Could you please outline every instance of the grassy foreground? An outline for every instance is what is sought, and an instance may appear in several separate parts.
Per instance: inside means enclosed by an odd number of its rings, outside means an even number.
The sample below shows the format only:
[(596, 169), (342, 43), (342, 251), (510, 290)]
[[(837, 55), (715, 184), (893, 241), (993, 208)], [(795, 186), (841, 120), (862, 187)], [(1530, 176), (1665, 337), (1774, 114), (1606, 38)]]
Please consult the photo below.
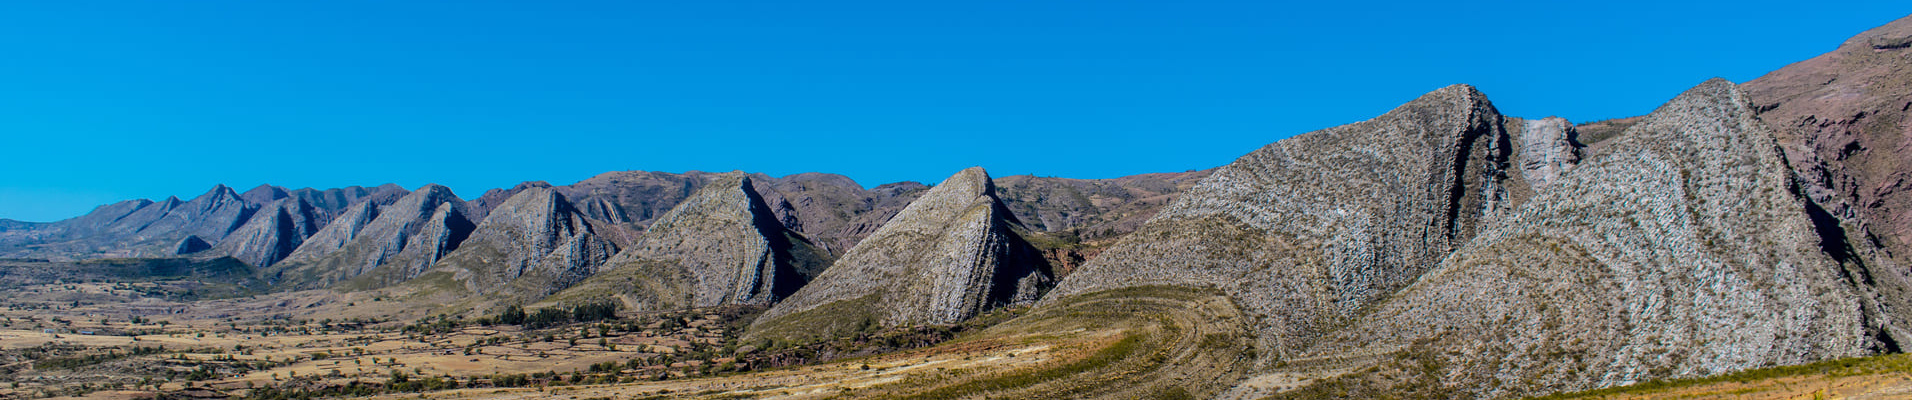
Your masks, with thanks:
[(1912, 399), (1912, 353), (1832, 360), (1809, 364), (1758, 369), (1710, 377), (1665, 381), (1655, 381), (1620, 387), (1531, 398), (1535, 400), (1706, 399)]

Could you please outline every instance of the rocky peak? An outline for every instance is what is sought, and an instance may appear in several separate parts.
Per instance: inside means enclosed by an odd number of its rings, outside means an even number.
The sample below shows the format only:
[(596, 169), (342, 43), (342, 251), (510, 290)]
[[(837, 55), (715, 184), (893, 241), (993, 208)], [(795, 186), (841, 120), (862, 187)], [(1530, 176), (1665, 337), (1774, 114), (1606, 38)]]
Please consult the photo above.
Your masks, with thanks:
[(277, 200), (291, 196), (291, 194), (283, 188), (275, 186), (263, 184), (240, 194), (240, 197), (250, 203), (263, 206)]
[(552, 188), (552, 184), (542, 181), (526, 181), (507, 189), (491, 189), (470, 203), (474, 215), (481, 220), (487, 216), (491, 210), (496, 208), (515, 195), (528, 189), (537, 188)]
[(168, 210), (157, 220), (138, 229), (141, 235), (160, 237), (183, 234), (197, 236), (209, 242), (218, 242), (246, 221), (260, 207), (246, 201), (230, 188), (223, 185), (217, 185), (209, 191), (189, 201), (181, 203), (175, 198), (169, 198), (166, 203), (178, 205)]
[(255, 267), (267, 267), (291, 255), (308, 238), (319, 232), (326, 223), (325, 212), (313, 207), (302, 198), (286, 197), (272, 202), (258, 212), (244, 225), (212, 249), (217, 253), (231, 256)]
[[(1876, 274), (1829, 257), (1810, 205), (1791, 189), (1795, 181), (1777, 147), (1773, 132), (1759, 120), (1734, 84), (1715, 78), (1679, 95), (1583, 161), (1505, 219), (1495, 220), (1470, 242), (1415, 282), (1312, 347), (1291, 340), (1265, 341), (1286, 357), (1351, 361), (1350, 370), (1396, 370), (1405, 364), (1441, 366), (1424, 372), (1460, 398), (1510, 398), (1621, 385), (1642, 381), (1684, 378), (1887, 351), (1904, 340), (1902, 322), (1889, 311), (1906, 304), (1881, 305), (1878, 293), (1904, 293), (1905, 279), (1897, 274)], [(1432, 360), (1367, 365), (1346, 355), (1373, 351), (1438, 354)], [(1383, 386), (1376, 392), (1402, 392), (1414, 389)]]
[[(607, 270), (553, 298), (616, 297), (635, 309), (670, 309), (688, 306), (705, 307), (734, 304), (767, 305), (793, 293), (827, 264), (827, 258), (801, 235), (783, 225), (759, 192), (751, 177), (740, 172), (718, 175), (679, 205), (654, 221), (636, 243), (607, 262)], [(657, 284), (632, 284), (640, 278)]]
[(995, 196), (993, 182), (981, 167), (973, 167), (957, 173), (911, 203), (807, 285), (769, 311), (753, 325), (753, 336), (807, 336), (858, 329), (873, 323), (887, 326), (954, 323), (999, 306), (1035, 301), (1049, 286), (1053, 275), (1039, 253), (1020, 237), (1020, 225)]
[[(378, 269), (385, 271), (372, 278), (380, 285), (395, 283), (426, 268), (451, 249), (455, 249), (470, 227), (464, 204), (447, 186), (429, 184), (400, 198), (389, 206), (379, 206), (371, 202), (364, 202), (330, 224), (312, 240), (307, 241), (280, 265), (267, 271), (268, 279), (295, 287), (315, 287), (355, 278)], [(431, 231), (435, 227), (445, 227), (446, 232)], [(348, 238), (343, 245), (336, 245), (340, 239)]]
[(449, 274), (471, 292), (509, 298), (517, 301), (534, 300), (559, 291), (597, 272), (598, 267), (618, 251), (617, 244), (601, 233), (603, 229), (584, 216), (560, 193), (548, 187), (527, 187), (498, 206), (475, 229), (464, 243), (433, 266), (433, 270)]
[(1256, 323), (1266, 339), (1305, 340), (1403, 287), (1474, 236), (1486, 217), (1511, 205), (1504, 199), (1512, 150), (1504, 119), (1481, 92), (1470, 86), (1454, 85), (1431, 92), (1373, 119), (1299, 135), (1270, 144), (1217, 169), (1153, 217), (1064, 279), (1050, 298), (1135, 286), (1166, 285), (1221, 288), (1252, 314), (1264, 316)]

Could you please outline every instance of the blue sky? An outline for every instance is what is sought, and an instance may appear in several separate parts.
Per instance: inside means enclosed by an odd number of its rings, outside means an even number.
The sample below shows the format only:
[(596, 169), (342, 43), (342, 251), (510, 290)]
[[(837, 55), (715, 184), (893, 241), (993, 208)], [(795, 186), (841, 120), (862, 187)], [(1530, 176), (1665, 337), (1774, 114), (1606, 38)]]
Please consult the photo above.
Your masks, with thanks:
[(1094, 178), (1214, 167), (1281, 137), (1369, 118), (1420, 94), (1455, 82), (1477, 85), (1509, 115), (1586, 121), (1643, 114), (1680, 91), (1714, 75), (1741, 82), (1831, 49), (1848, 36), (1912, 13), (1904, 2), (1479, 2), (1460, 5), (1413, 2), (1107, 1), (509, 1), (86, 1), (0, 2), (0, 212), (0, 218), (45, 221), (76, 216), (101, 203), (130, 198), (190, 197), (222, 183), (243, 189), (265, 183), (296, 187), (442, 183), (466, 198), (529, 179), (567, 184), (610, 170), (745, 170), (779, 175), (810, 171), (845, 173), (867, 186), (902, 180), (935, 182), (965, 166), (982, 165), (998, 176), (1017, 174)]

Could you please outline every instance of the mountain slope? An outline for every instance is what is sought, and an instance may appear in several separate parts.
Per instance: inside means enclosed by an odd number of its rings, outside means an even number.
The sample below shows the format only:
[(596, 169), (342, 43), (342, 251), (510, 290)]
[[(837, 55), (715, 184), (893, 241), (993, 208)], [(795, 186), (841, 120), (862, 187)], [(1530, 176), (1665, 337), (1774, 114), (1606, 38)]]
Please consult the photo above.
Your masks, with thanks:
[(353, 207), (308, 240), (283, 261), (262, 271), (265, 278), (282, 288), (315, 288), (354, 278), (378, 268), (402, 271), (420, 271), (457, 247), (472, 230), (463, 202), (446, 187), (433, 184), (421, 188), (386, 206), (365, 202)]
[(1744, 90), (1760, 110), (1759, 117), (1776, 128), (1783, 149), (1809, 190), (1811, 197), (1832, 215), (1852, 225), (1862, 253), (1874, 241), (1899, 265), (1912, 264), (1912, 117), (1912, 46), (1912, 15), (1852, 37), (1832, 52), (1796, 63), (1744, 84)]
[[(1866, 287), (1819, 248), (1820, 238), (1803, 200), (1791, 190), (1793, 180), (1770, 131), (1754, 114), (1734, 85), (1718, 78), (1684, 93), (1645, 118), (1511, 216), (1486, 227), (1476, 239), (1419, 280), (1319, 346), (1286, 348), (1298, 358), (1394, 352), (1403, 359), (1380, 368), (1400, 371), (1409, 361), (1437, 366), (1423, 370), (1455, 397), (1489, 398), (1615, 386), (1655, 379), (1702, 376), (1752, 368), (1858, 355), (1895, 348), (1898, 340), (1881, 329), (1899, 330), (1863, 300)], [(1404, 382), (1380, 382), (1375, 390), (1391, 392), (1427, 383), (1404, 377)]]
[(793, 293), (828, 265), (828, 254), (810, 245), (806, 238), (783, 225), (758, 193), (752, 178), (737, 172), (718, 176), (677, 207), (655, 220), (637, 242), (606, 262), (606, 270), (546, 301), (574, 301), (587, 298), (618, 298), (630, 309), (650, 310), (727, 305), (768, 305)]
[(979, 166), (961, 171), (924, 194), (788, 299), (782, 301), (753, 323), (752, 334), (762, 337), (798, 337), (852, 331), (875, 325), (945, 324), (960, 321), (992, 308), (1035, 301), (1052, 283), (1053, 276), (1045, 262), (1020, 235), (1021, 226), (996, 197), (993, 181)]
[(417, 285), (456, 284), (448, 289), (481, 297), (473, 300), (519, 302), (535, 300), (568, 287), (596, 273), (601, 265), (618, 251), (619, 247), (611, 228), (588, 218), (553, 188), (531, 187), (519, 192), (490, 212), (486, 218), (456, 250), (447, 255), (422, 274), (407, 270), (387, 280), (387, 284), (418, 277)]
[(269, 266), (289, 256), (309, 237), (317, 233), (330, 218), (330, 214), (311, 206), (303, 198), (283, 197), (270, 203), (259, 211), (242, 226), (210, 249), (214, 254), (231, 256), (256, 268)]
[(1473, 236), (1485, 218), (1510, 206), (1506, 198), (1512, 141), (1502, 117), (1479, 91), (1462, 84), (1431, 92), (1372, 120), (1300, 135), (1268, 145), (1218, 169), (1138, 229), (1063, 280), (1052, 297), (1145, 285), (1178, 285), (1219, 288), (1238, 301), (1249, 314), (1260, 318), (1257, 328), (1264, 348), (1285, 348), (1304, 343), (1407, 284)]

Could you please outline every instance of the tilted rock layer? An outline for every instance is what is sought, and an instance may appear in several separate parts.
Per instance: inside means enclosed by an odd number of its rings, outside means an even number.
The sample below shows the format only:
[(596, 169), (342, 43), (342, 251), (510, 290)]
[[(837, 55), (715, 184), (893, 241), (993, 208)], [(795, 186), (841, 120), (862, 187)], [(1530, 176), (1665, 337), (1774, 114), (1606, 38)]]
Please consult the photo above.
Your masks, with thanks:
[(1051, 285), (1052, 276), (1040, 256), (1015, 232), (1022, 227), (997, 199), (992, 179), (980, 168), (971, 168), (958, 173), (924, 194), (832, 265), (822, 275), (767, 312), (753, 324), (753, 332), (787, 332), (771, 336), (822, 333), (857, 328), (852, 325), (946, 324), (956, 322), (1003, 305), (1033, 302)]
[(532, 187), (519, 192), (493, 210), (460, 247), (431, 268), (434, 273), (447, 273), (469, 293), (516, 299), (538, 299), (568, 287), (596, 273), (601, 265), (618, 251), (618, 244), (601, 234), (605, 229), (585, 217), (562, 195), (550, 188)]
[(412, 277), (457, 247), (474, 228), (466, 215), (464, 202), (454, 195), (449, 188), (433, 184), (419, 189), (386, 206), (365, 202), (353, 207), (306, 241), (285, 260), (261, 272), (268, 281), (286, 288), (316, 288), (355, 278), (381, 268), (387, 271), (379, 276), (375, 285), (387, 285)]
[(1435, 269), (1321, 346), (1301, 351), (1301, 357), (1364, 353), (1382, 349), (1420, 346), (1438, 355), (1442, 383), (1471, 397), (1501, 397), (1614, 386), (1656, 379), (1710, 375), (1739, 370), (1861, 355), (1896, 347), (1897, 339), (1879, 333), (1894, 328), (1867, 299), (1874, 284), (1901, 286), (1902, 282), (1859, 282), (1823, 251), (1819, 235), (1769, 128), (1759, 121), (1733, 83), (1715, 79), (1689, 91), (1657, 110), (1512, 214), (1484, 228), (1481, 234)]
[(591, 298), (617, 298), (633, 309), (651, 310), (728, 305), (768, 305), (791, 294), (827, 266), (827, 254), (812, 246), (803, 236), (784, 226), (758, 193), (749, 176), (734, 172), (716, 177), (693, 195), (653, 222), (637, 242), (606, 263), (606, 270), (552, 298), (558, 302)]
[(1142, 226), (1065, 279), (1051, 297), (1142, 285), (1183, 285), (1220, 287), (1252, 314), (1259, 316), (1264, 346), (1284, 348), (1315, 340), (1321, 333), (1404, 286), (1473, 236), (1489, 212), (1509, 206), (1503, 196), (1511, 144), (1502, 118), (1482, 94), (1470, 86), (1458, 85), (1437, 90), (1372, 120), (1296, 136), (1264, 147), (1220, 168)]

